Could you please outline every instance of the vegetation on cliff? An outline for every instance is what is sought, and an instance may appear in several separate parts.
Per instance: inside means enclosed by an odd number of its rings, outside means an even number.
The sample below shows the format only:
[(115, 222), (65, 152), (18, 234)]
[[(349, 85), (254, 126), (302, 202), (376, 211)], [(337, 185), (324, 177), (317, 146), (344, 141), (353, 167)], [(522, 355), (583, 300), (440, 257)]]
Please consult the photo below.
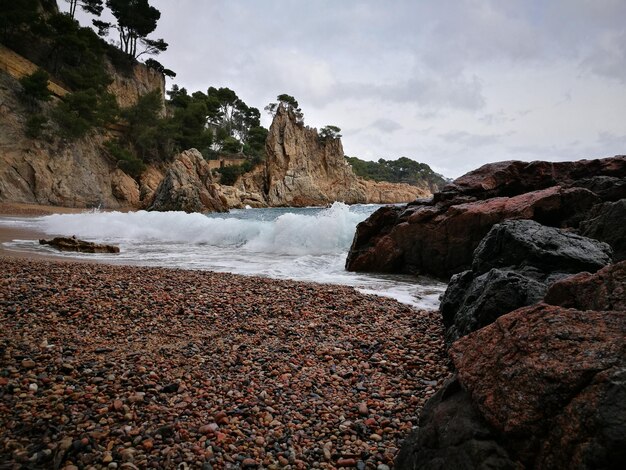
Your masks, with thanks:
[(365, 161), (355, 157), (350, 157), (346, 156), (346, 159), (351, 166), (356, 175), (366, 179), (377, 181), (384, 181), (396, 183), (404, 183), (421, 187), (426, 186), (433, 192), (443, 187), (447, 182), (443, 176), (433, 171), (427, 164), (418, 162), (406, 157), (402, 157), (396, 160), (386, 160), (381, 158), (377, 162), (371, 161)]

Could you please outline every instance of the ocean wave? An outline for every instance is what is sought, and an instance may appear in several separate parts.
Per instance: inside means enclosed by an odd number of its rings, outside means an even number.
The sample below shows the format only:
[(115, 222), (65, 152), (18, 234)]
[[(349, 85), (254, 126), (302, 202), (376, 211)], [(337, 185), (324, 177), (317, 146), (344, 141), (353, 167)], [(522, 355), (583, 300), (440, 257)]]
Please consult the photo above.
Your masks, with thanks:
[(75, 214), (58, 214), (42, 217), (38, 221), (43, 231), (49, 234), (75, 235), (80, 238), (130, 244), (152, 243), (156, 242), (207, 245), (218, 247), (238, 247), (245, 251), (294, 255), (317, 255), (343, 253), (347, 251), (353, 238), (356, 226), (368, 214), (353, 212), (346, 204), (336, 203), (329, 208), (312, 215), (300, 213), (285, 213), (272, 220), (241, 219), (180, 212), (94, 212)]

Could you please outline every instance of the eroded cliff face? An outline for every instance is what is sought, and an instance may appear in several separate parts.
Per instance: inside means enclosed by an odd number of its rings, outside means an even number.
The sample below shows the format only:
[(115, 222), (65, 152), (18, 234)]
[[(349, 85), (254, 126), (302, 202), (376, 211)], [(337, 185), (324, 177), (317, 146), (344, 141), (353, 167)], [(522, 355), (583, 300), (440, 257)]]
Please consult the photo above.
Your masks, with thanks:
[(162, 105), (163, 113), (165, 110), (164, 100), (165, 94), (165, 79), (163, 75), (141, 63), (134, 65), (129, 73), (118, 73), (110, 63), (107, 63), (107, 69), (113, 80), (108, 89), (116, 98), (118, 105), (122, 108), (133, 106), (137, 101), (139, 97), (155, 90), (159, 91), (162, 98)]
[[(25, 125), (33, 110), (25, 106), (18, 98), (20, 86), (17, 80), (4, 71), (0, 71), (0, 160), (0, 201), (5, 201), (74, 207), (132, 208), (140, 207), (143, 198), (136, 181), (119, 169), (103, 150), (103, 144), (107, 138), (102, 132), (71, 142), (56, 138), (46, 140), (29, 138), (25, 133)], [(116, 97), (118, 104), (122, 107), (132, 106), (140, 96), (156, 89), (164, 96), (164, 80), (162, 75), (142, 64), (137, 64), (128, 75), (119, 74), (109, 65), (110, 72), (114, 80), (109, 89)], [(41, 106), (50, 107), (55, 103), (48, 103)]]
[(264, 193), (267, 204), (271, 206), (294, 206), (325, 205), (338, 200), (349, 204), (360, 203), (383, 203), (406, 202), (427, 194), (425, 190), (407, 185), (400, 185), (389, 183), (378, 183), (362, 180), (354, 174), (349, 164), (345, 161), (343, 148), (340, 139), (321, 139), (316, 130), (298, 123), (293, 112), (284, 106), (280, 106), (271, 126), (266, 144), (267, 154), (264, 187), (255, 188), (257, 193)]
[(74, 207), (95, 207), (112, 208), (133, 207), (139, 201), (139, 190), (135, 181), (116, 167), (115, 163), (106, 157), (102, 149), (104, 137), (100, 135), (95, 135), (73, 142), (65, 142), (58, 138), (47, 141), (30, 139), (24, 134), (25, 125), (30, 112), (17, 98), (19, 87), (17, 80), (0, 71), (0, 156), (0, 201), (5, 201)]

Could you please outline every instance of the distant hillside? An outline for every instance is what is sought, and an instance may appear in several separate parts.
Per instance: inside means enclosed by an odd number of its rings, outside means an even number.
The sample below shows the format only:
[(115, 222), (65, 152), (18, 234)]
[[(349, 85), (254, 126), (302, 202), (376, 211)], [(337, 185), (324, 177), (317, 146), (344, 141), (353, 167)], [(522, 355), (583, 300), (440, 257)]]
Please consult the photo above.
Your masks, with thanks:
[(427, 164), (418, 162), (410, 159), (406, 157), (402, 157), (396, 160), (388, 160), (380, 159), (376, 162), (372, 161), (365, 161), (355, 157), (346, 157), (346, 159), (352, 167), (355, 174), (363, 178), (378, 181), (385, 181), (395, 183), (404, 183), (416, 186), (429, 188), (431, 192), (435, 192), (442, 188), (448, 182), (443, 176), (433, 171)]

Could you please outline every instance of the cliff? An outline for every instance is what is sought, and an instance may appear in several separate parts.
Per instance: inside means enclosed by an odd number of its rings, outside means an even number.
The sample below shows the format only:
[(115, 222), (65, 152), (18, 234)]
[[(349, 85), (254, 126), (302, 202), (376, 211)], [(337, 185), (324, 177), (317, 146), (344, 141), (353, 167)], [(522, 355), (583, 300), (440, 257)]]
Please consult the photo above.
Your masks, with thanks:
[(340, 139), (321, 139), (316, 129), (306, 127), (298, 122), (292, 110), (280, 105), (270, 128), (266, 144), (267, 156), (263, 170), (258, 169), (249, 176), (245, 175), (235, 185), (240, 197), (259, 205), (259, 196), (263, 198), (263, 203), (269, 206), (296, 206), (325, 205), (338, 200), (349, 204), (360, 203), (390, 203), (407, 202), (429, 194), (427, 190), (404, 184), (368, 181), (358, 178), (344, 158), (344, 152)]
[[(48, 139), (30, 139), (25, 132), (26, 123), (33, 111), (18, 99), (20, 86), (16, 79), (30, 73), (38, 67), (5, 47), (0, 52), (3, 66), (0, 70), (0, 167), (0, 201), (6, 201), (75, 207), (138, 208), (140, 201), (139, 188), (135, 180), (116, 167), (116, 162), (109, 158), (102, 147), (108, 136), (100, 130), (85, 138), (70, 142), (55, 137)], [(158, 88), (163, 96), (164, 88), (163, 76), (141, 64), (134, 66), (131, 73), (125, 75), (117, 72), (109, 63), (108, 67), (113, 79), (110, 89), (121, 106), (131, 106), (140, 95)], [(51, 84), (53, 93), (60, 97), (68, 92), (57, 84)], [(53, 102), (41, 104), (45, 108), (53, 106)]]

